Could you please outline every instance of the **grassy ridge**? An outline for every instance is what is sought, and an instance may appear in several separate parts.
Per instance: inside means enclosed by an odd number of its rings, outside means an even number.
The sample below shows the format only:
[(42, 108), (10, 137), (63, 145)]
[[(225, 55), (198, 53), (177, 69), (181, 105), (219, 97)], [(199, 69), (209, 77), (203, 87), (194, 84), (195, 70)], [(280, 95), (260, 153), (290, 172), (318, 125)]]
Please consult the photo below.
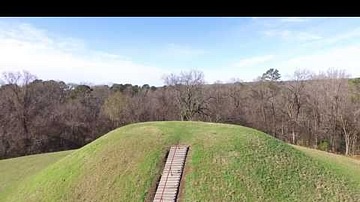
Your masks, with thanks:
[(28, 156), (9, 159), (3, 160), (0, 161), (0, 200), (6, 197), (10, 193), (25, 179), (39, 172), (49, 165), (55, 162), (73, 152), (75, 150), (70, 150), (68, 151), (56, 152), (52, 153), (32, 155)]
[[(329, 166), (317, 158), (311, 157), (300, 151), (261, 132), (244, 127), (231, 125), (196, 122), (150, 122), (130, 125), (117, 129), (54, 163), (42, 171), (25, 180), (5, 198), (0, 198), (1, 201), (144, 201), (148, 196), (149, 189), (153, 185), (162, 169), (161, 166), (167, 150), (172, 144), (190, 144), (190, 149), (186, 167), (185, 183), (182, 197), (182, 201), (357, 201), (360, 197), (359, 184), (360, 169), (354, 168), (354, 174), (345, 174), (348, 170), (343, 167)], [(337, 163), (329, 161), (329, 165)]]
[(307, 155), (315, 159), (319, 162), (324, 166), (331, 170), (332, 170), (338, 173), (338, 175), (346, 175), (347, 177), (353, 185), (351, 186), (357, 187), (358, 190), (360, 190), (360, 160), (355, 159), (344, 156), (326, 152), (314, 149), (303, 147), (295, 145), (290, 145), (303, 152)]

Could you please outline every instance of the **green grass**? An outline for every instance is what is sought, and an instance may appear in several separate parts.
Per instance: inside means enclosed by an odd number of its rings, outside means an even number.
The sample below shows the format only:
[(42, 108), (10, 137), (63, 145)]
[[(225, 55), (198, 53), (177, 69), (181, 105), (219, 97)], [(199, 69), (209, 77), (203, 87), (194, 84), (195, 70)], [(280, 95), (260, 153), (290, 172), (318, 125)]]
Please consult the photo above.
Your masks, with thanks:
[(10, 193), (25, 179), (39, 172), (46, 167), (51, 164), (73, 152), (73, 149), (68, 151), (57, 152), (51, 153), (33, 155), (3, 160), (0, 160), (0, 200), (6, 197)]
[(292, 147), (259, 131), (244, 127), (232, 125), (197, 122), (148, 122), (122, 127), (107, 134), (82, 148), (75, 151), (47, 167), (41, 171), (25, 179), (5, 197), (0, 197), (0, 201), (24, 201), (28, 202), (55, 201), (143, 201), (149, 199), (149, 191), (161, 173), (164, 157), (170, 146), (176, 144), (185, 144), (190, 145), (189, 155), (187, 161), (182, 201), (325, 201), (360, 201), (360, 170), (358, 166), (341, 163), (333, 160), (325, 154), (309, 154)]
[(328, 168), (335, 171), (340, 175), (346, 175), (347, 177), (353, 185), (353, 186), (357, 187), (358, 190), (360, 190), (360, 160), (359, 160), (341, 155), (339, 155), (318, 150), (299, 146), (295, 145), (290, 145), (297, 149), (302, 151), (307, 155), (315, 159)]

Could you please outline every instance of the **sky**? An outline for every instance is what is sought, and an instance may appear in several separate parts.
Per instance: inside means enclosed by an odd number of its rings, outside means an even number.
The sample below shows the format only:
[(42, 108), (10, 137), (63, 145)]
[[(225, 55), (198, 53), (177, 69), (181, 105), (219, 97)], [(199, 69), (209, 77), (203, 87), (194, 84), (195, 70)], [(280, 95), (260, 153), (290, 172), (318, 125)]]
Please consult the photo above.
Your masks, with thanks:
[(223, 82), (229, 82), (235, 80), (252, 81), (271, 68), (278, 69), (284, 81), (290, 78), (296, 70), (308, 70), (315, 73), (324, 72), (331, 68), (342, 70), (354, 77), (360, 77), (360, 18), (344, 18), (252, 17), (95, 17), (72, 18), (58, 17), (47, 18), (42, 17), (33, 18), (0, 18), (0, 73), (21, 71), (25, 70), (35, 75), (40, 79), (64, 81), (68, 83), (85, 83), (95, 85), (118, 83), (128, 83), (139, 85), (147, 84), (158, 86), (164, 85), (164, 76), (172, 73), (177, 74), (183, 71), (196, 70), (204, 72), (206, 83)]

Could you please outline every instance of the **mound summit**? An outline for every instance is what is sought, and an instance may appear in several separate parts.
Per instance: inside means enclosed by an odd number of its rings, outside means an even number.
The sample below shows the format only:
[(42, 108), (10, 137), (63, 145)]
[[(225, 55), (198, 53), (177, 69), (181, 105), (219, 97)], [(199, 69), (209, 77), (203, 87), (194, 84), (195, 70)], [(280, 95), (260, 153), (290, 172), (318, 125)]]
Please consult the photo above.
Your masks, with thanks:
[(127, 125), (112, 131), (89, 144), (47, 166), (39, 172), (26, 178), (15, 188), (10, 191), (0, 201), (25, 201), (29, 202), (56, 201), (151, 201), (155, 191), (157, 181), (162, 171), (166, 154), (171, 145), (185, 144), (190, 146), (185, 167), (184, 179), (180, 192), (180, 201), (353, 201), (360, 201), (360, 182), (352, 178), (340, 169), (336, 170), (315, 158), (311, 157), (291, 146), (262, 132), (241, 126), (200, 122), (185, 122), (172, 121), (168, 122), (150, 122)]

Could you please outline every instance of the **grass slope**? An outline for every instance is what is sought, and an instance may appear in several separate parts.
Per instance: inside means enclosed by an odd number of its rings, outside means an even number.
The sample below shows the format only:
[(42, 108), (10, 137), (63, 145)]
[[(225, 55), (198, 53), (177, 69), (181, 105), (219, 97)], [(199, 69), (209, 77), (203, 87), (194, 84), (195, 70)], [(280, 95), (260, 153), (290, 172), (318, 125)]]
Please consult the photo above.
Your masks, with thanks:
[(295, 145), (290, 145), (297, 149), (302, 151), (307, 155), (317, 160), (326, 167), (336, 172), (340, 175), (345, 175), (356, 188), (357, 185), (357, 189), (360, 190), (360, 160), (359, 160), (341, 155), (339, 155), (322, 151), (305, 147), (303, 147)]
[(355, 166), (351, 168), (354, 172), (349, 174), (346, 164), (339, 166), (333, 160), (326, 160), (320, 155), (311, 156), (269, 136), (259, 131), (244, 127), (231, 125), (196, 122), (148, 122), (122, 127), (107, 134), (95, 141), (59, 160), (38, 173), (26, 179), (9, 194), (0, 201), (116, 201), (142, 201), (150, 199), (149, 191), (156, 181), (160, 174), (167, 149), (174, 144), (190, 144), (190, 150), (186, 165), (186, 171), (184, 189), (182, 195), (182, 201), (332, 201), (359, 201), (360, 197), (360, 168)]
[(0, 201), (4, 198), (10, 193), (25, 179), (39, 172), (46, 167), (51, 164), (71, 153), (73, 150), (57, 152), (52, 153), (40, 154), (21, 157), (3, 160), (0, 161)]

